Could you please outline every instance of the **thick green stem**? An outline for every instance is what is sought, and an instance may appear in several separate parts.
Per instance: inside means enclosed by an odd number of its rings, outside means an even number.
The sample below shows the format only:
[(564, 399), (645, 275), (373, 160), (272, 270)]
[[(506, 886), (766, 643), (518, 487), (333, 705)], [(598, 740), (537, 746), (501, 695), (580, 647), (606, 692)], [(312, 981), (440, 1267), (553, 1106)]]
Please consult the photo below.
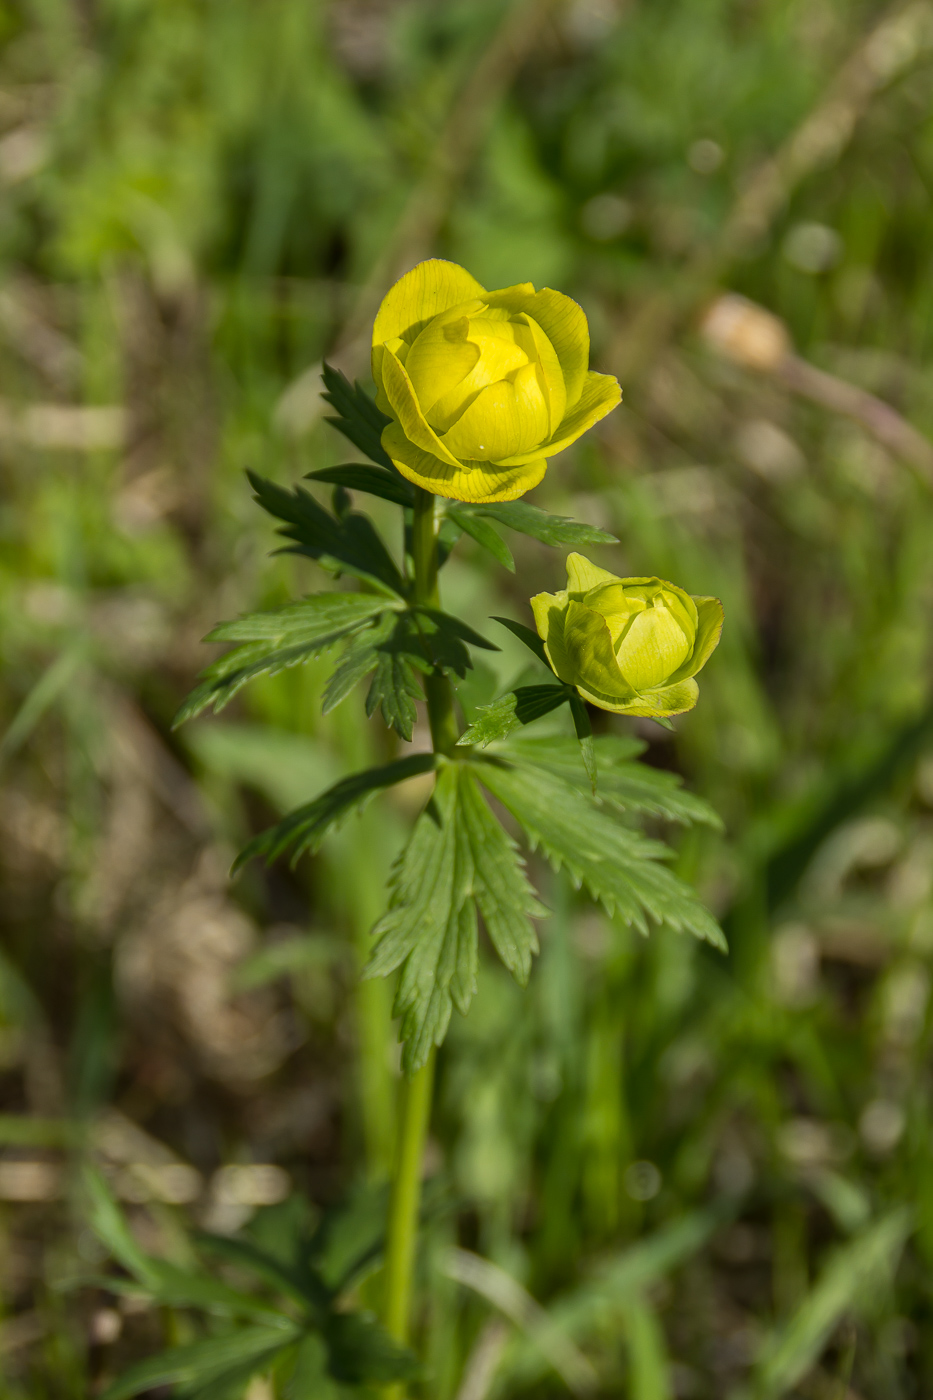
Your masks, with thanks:
[[(402, 1085), (386, 1244), (384, 1321), (388, 1331), (398, 1340), (406, 1343), (409, 1335), (413, 1273), (421, 1189), (421, 1172), (430, 1115), (435, 1053), (433, 1049), (425, 1066)], [(414, 562), (414, 601), (434, 607), (439, 606), (438, 577), (437, 521), (434, 495), (417, 489), (412, 524), (412, 554)], [(458, 737), (452, 688), (446, 676), (432, 672), (424, 682), (434, 752), (450, 753)], [(388, 1393), (392, 1400), (400, 1400), (405, 1387), (393, 1386)]]

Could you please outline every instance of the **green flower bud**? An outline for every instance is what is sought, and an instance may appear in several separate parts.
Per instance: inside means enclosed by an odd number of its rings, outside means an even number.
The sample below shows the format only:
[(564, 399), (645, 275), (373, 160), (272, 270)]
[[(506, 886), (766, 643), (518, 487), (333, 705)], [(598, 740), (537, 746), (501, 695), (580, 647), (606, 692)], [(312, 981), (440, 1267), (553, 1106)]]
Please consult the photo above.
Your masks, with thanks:
[(530, 282), (489, 293), (459, 265), (436, 259), (421, 263), (392, 287), (380, 307), (373, 330), (372, 366), (378, 405), (392, 420), (383, 433), (381, 442), (402, 475), (425, 489), (448, 498), (479, 502), (513, 500), (536, 485), (544, 474), (548, 458), (565, 449), (620, 402), (621, 392), (615, 378), (588, 371), (589, 331), (583, 310), (567, 296), (546, 288), (536, 292)]
[(657, 578), (619, 578), (577, 554), (571, 554), (567, 559), (568, 589), (554, 594), (542, 593), (531, 599), (536, 626), (552, 668), (560, 679), (575, 686), (583, 698), (608, 711), (639, 716), (662, 717), (689, 711), (696, 703), (699, 691), (695, 677), (719, 642), (724, 612), (717, 598), (692, 597), (675, 585)]

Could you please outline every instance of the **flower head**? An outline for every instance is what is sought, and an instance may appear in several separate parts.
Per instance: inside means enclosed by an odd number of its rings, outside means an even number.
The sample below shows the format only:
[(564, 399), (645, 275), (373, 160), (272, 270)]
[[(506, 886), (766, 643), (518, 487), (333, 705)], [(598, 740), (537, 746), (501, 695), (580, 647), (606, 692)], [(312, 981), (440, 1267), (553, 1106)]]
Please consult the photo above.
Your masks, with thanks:
[(549, 457), (565, 449), (618, 403), (622, 393), (614, 377), (588, 371), (589, 335), (585, 313), (571, 298), (547, 288), (536, 292), (530, 282), (488, 293), (463, 267), (440, 259), (420, 263), (390, 289), (377, 314), (373, 334), (372, 365), (379, 407), (393, 419), (382, 434), (383, 445), (401, 474), (434, 494), (465, 501), (488, 502), (515, 499), (542, 480)]
[(567, 557), (568, 589), (554, 594), (542, 593), (531, 599), (536, 626), (553, 669), (560, 679), (575, 686), (584, 699), (605, 710), (637, 716), (661, 717), (686, 712), (696, 704), (699, 689), (694, 678), (718, 644), (723, 622), (722, 604), (714, 597), (692, 597), (676, 585), (657, 578), (621, 578), (596, 566), (578, 553)]

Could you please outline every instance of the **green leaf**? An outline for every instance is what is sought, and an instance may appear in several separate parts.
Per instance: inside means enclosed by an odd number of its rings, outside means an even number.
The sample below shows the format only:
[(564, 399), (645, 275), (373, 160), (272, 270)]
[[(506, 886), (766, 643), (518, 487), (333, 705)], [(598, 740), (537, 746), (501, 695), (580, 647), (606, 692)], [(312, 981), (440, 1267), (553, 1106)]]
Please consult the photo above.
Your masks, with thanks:
[(366, 715), (370, 716), (380, 707), (384, 722), (408, 742), (412, 740), (413, 727), (417, 717), (416, 701), (424, 697), (415, 673), (415, 669), (431, 669), (409, 654), (404, 641), (394, 647), (384, 646), (379, 648), (376, 654), (375, 672), (366, 700)]
[(461, 619), (440, 610), (417, 603), (412, 609), (413, 613), (430, 618), (439, 629), (447, 631), (469, 644), (489, 651), (497, 651), (501, 649), (495, 644), (490, 642)]
[(555, 869), (565, 865), (576, 885), (585, 884), (592, 896), (603, 904), (610, 916), (616, 913), (642, 933), (648, 933), (649, 919), (686, 931), (725, 951), (725, 940), (719, 926), (691, 889), (658, 862), (671, 854), (668, 848), (620, 825), (591, 798), (553, 772), (525, 763), (478, 757), (474, 760), (476, 772), (487, 789), (508, 809), (524, 829), (533, 847), (540, 846)]
[(517, 728), (528, 724), (552, 711), (569, 700), (571, 694), (564, 685), (541, 685), (517, 688), (496, 700), (492, 705), (479, 707), (476, 718), (457, 742), (459, 746), (478, 744), (485, 748), (489, 743), (503, 738)]
[(622, 1308), (622, 1321), (629, 1364), (629, 1400), (671, 1400), (672, 1395), (669, 1360), (663, 1328), (653, 1307), (641, 1298), (633, 1298)]
[(544, 643), (538, 635), (526, 626), (514, 620), (493, 616), (492, 620), (500, 623), (516, 636), (550, 670), (551, 670), (544, 648)]
[[(300, 1331), (294, 1323), (286, 1329), (258, 1326), (240, 1329), (218, 1337), (165, 1351), (136, 1364), (115, 1381), (103, 1394), (99, 1400), (124, 1400), (160, 1385), (206, 1383), (227, 1371), (245, 1369), (247, 1376), (267, 1366), (278, 1351), (295, 1340)], [(252, 1371), (247, 1367), (252, 1362)]]
[(346, 1393), (337, 1386), (327, 1374), (327, 1354), (323, 1338), (316, 1334), (308, 1334), (279, 1364), (280, 1377), (284, 1382), (284, 1387), (280, 1392), (284, 1400), (336, 1400)]
[(403, 1069), (409, 1076), (425, 1063), (432, 1045), (442, 1043), (451, 1014), (451, 983), (463, 955), (459, 946), (475, 937), (475, 913), (471, 928), (468, 914), (461, 919), (461, 911), (467, 903), (473, 880), (472, 855), (457, 818), (459, 765), (450, 765), (441, 771), (431, 800), (417, 821), (411, 839), (393, 869), (389, 909), (372, 930), (376, 943), (364, 976), (384, 976), (401, 966), (393, 1013), (401, 1018), (401, 1038), (403, 1042)]
[(276, 1259), (267, 1251), (248, 1240), (206, 1232), (195, 1235), (194, 1243), (204, 1251), (250, 1271), (275, 1289), (303, 1305), (320, 1306), (329, 1296), (328, 1290), (316, 1285), (307, 1270), (298, 1270)]
[(453, 520), (482, 547), (486, 549), (494, 558), (511, 572), (515, 571), (514, 559), (509, 549), (496, 530), (477, 514), (467, 507), (448, 505), (446, 513)]
[(255, 837), (239, 854), (233, 866), (234, 872), (253, 856), (261, 856), (270, 862), (291, 848), (293, 865), (305, 851), (316, 851), (326, 833), (354, 809), (360, 810), (374, 793), (411, 777), (431, 771), (436, 765), (436, 756), (432, 754), (415, 754), (391, 764), (357, 773), (342, 780), (271, 828)]
[(494, 947), (505, 965), (520, 985), (526, 985), (533, 955), (538, 949), (537, 936), (531, 918), (545, 916), (548, 912), (538, 901), (525, 873), (524, 863), (514, 842), (490, 810), (469, 768), (465, 766), (459, 783), (459, 813), (469, 845), (473, 866), (473, 893)]
[(582, 760), (590, 782), (592, 794), (596, 796), (597, 786), (597, 766), (591, 724), (585, 702), (576, 692), (570, 694), (570, 706), (576, 734), (579, 744)]
[(816, 1362), (834, 1329), (846, 1314), (864, 1305), (867, 1296), (888, 1286), (899, 1255), (913, 1227), (913, 1212), (908, 1208), (899, 1208), (890, 1212), (836, 1252), (787, 1324), (777, 1330), (765, 1345), (755, 1375), (754, 1394), (764, 1400), (775, 1400), (791, 1391)]
[(306, 473), (306, 478), (336, 484), (350, 490), (362, 491), (404, 507), (412, 507), (414, 500), (414, 487), (396, 472), (364, 464), (350, 463)]
[(144, 1252), (135, 1239), (120, 1208), (101, 1173), (88, 1165), (84, 1170), (82, 1180), (88, 1203), (85, 1217), (91, 1229), (112, 1256), (148, 1289), (157, 1287), (157, 1263)]
[(146, 1289), (156, 1301), (168, 1306), (195, 1307), (224, 1315), (249, 1317), (273, 1326), (289, 1326), (289, 1320), (281, 1311), (258, 1298), (231, 1287), (209, 1275), (179, 1268), (162, 1260), (151, 1260), (153, 1275)]
[(368, 675), (375, 669), (379, 661), (378, 648), (395, 632), (396, 618), (392, 613), (385, 613), (369, 628), (351, 638), (338, 665), (328, 680), (322, 696), (322, 714), (328, 714)]
[(402, 1019), (403, 1067), (409, 1075), (424, 1063), (432, 1045), (443, 1042), (454, 1002), (465, 1015), (475, 990), (477, 959), (477, 906), (483, 916), (490, 938), (504, 963), (520, 983), (526, 981), (537, 942), (530, 918), (544, 915), (525, 876), (524, 865), (513, 842), (489, 810), (467, 765), (456, 764), (442, 770), (432, 800), (420, 817), (393, 874), (390, 908), (373, 930), (377, 941), (365, 976), (385, 975), (401, 967), (394, 1010)]
[(328, 1352), (328, 1370), (334, 1378), (348, 1384), (382, 1383), (413, 1378), (420, 1370), (417, 1358), (408, 1348), (400, 1345), (386, 1332), (373, 1315), (363, 1312), (338, 1313), (333, 1311), (322, 1328)]
[(567, 517), (553, 515), (524, 501), (507, 502), (458, 507), (459, 511), (477, 516), (487, 516), (512, 529), (530, 536), (552, 547), (576, 547), (619, 543), (615, 537), (594, 527), (576, 522)]
[(369, 458), (395, 473), (395, 468), (381, 444), (381, 431), (391, 420), (378, 408), (372, 398), (358, 383), (351, 384), (342, 372), (325, 363), (322, 372), (325, 389), (323, 397), (337, 412), (338, 416), (326, 419), (334, 426)]
[(260, 675), (270, 675), (303, 662), (325, 650), (339, 640), (371, 625), (393, 606), (384, 598), (361, 593), (319, 593), (277, 610), (250, 615), (215, 627), (204, 640), (208, 642), (236, 642), (240, 644), (209, 665), (201, 674), (201, 681), (181, 706), (173, 722), (175, 728), (212, 705), (215, 713), (223, 709), (243, 686)]
[(351, 510), (339, 519), (330, 513), (299, 485), (288, 491), (248, 470), (247, 475), (259, 504), (270, 514), (286, 523), (279, 533), (296, 543), (284, 551), (301, 554), (314, 559), (335, 574), (348, 573), (355, 575), (380, 590), (404, 597), (407, 584), (369, 518)]
[[(603, 805), (620, 812), (640, 812), (681, 824), (703, 824), (720, 830), (723, 824), (717, 813), (702, 799), (683, 788), (681, 775), (632, 761), (645, 746), (639, 741), (612, 735), (595, 737), (593, 742), (600, 774), (598, 800)], [(588, 786), (578, 746), (571, 738), (516, 733), (512, 736), (503, 750), (503, 756), (512, 756), (544, 768), (576, 786)]]

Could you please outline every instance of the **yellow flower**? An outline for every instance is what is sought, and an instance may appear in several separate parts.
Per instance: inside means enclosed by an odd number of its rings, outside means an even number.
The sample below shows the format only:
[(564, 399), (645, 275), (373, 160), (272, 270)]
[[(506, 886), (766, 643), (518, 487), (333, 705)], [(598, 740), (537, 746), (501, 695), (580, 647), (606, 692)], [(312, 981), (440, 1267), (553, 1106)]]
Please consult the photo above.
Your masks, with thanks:
[(656, 578), (621, 578), (596, 566), (578, 553), (567, 557), (568, 589), (554, 594), (541, 593), (530, 600), (536, 623), (551, 665), (560, 679), (575, 686), (584, 699), (605, 710), (637, 716), (663, 717), (688, 711), (697, 703), (698, 687), (695, 678), (719, 642), (724, 612), (718, 598), (692, 597), (675, 585)]
[(393, 420), (382, 433), (382, 443), (401, 474), (434, 494), (463, 501), (490, 502), (515, 499), (541, 481), (549, 458), (567, 447), (619, 403), (621, 392), (615, 377), (588, 371), (589, 335), (585, 314), (575, 301), (549, 288), (536, 292), (530, 282), (489, 293), (462, 267), (440, 259), (421, 262), (392, 287), (381, 305), (374, 324), (372, 362), (378, 405)]

